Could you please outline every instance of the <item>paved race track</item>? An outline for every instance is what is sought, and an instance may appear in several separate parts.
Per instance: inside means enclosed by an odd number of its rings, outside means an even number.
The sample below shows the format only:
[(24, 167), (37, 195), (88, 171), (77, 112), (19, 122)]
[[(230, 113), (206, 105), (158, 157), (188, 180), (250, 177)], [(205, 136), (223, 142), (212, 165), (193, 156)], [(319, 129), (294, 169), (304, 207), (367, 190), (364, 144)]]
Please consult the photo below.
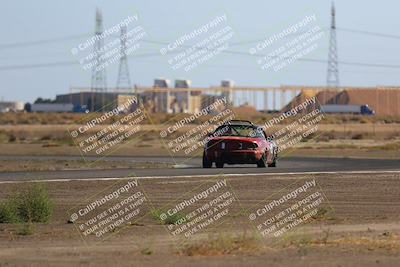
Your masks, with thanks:
[[(118, 178), (130, 176), (147, 177), (196, 176), (202, 175), (229, 174), (243, 175), (267, 173), (291, 173), (314, 172), (318, 173), (325, 172), (338, 172), (361, 171), (365, 172), (382, 171), (400, 171), (400, 160), (384, 160), (362, 159), (334, 158), (285, 158), (279, 159), (277, 168), (256, 168), (255, 165), (227, 165), (222, 169), (205, 169), (201, 168), (201, 158), (195, 158), (191, 159), (163, 157), (108, 157), (101, 160), (116, 161), (139, 162), (161, 162), (176, 163), (176, 168), (132, 169), (80, 170), (44, 171), (22, 172), (4, 172), (0, 173), (0, 181), (35, 180), (40, 179), (78, 179), (101, 178)], [(59, 157), (5, 156), (0, 156), (0, 160), (12, 159), (37, 160), (59, 159), (66, 160), (76, 160), (80, 157), (69, 157), (65, 156)], [(92, 160), (96, 160), (96, 158), (88, 158)]]

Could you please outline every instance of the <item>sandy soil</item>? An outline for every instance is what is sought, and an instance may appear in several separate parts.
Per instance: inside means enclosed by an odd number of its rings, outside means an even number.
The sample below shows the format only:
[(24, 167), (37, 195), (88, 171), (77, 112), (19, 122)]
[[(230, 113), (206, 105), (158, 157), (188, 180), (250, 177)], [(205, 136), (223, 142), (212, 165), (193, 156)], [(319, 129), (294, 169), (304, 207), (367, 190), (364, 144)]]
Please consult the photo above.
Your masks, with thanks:
[[(357, 142), (341, 140), (340, 144), (329, 142), (318, 142), (310, 141), (300, 144), (294, 148), (283, 152), (280, 157), (289, 156), (298, 156), (302, 157), (306, 156), (315, 157), (344, 157), (365, 158), (400, 159), (400, 150), (395, 147), (389, 149), (375, 148), (372, 147), (377, 143), (373, 140), (362, 140), (362, 142)], [(47, 156), (60, 155), (81, 156), (80, 152), (75, 146), (59, 145), (44, 148), (42, 144), (0, 144), (1, 155), (5, 156), (24, 155), (33, 155)], [(171, 156), (171, 152), (164, 147), (158, 140), (153, 141), (146, 141), (146, 145), (128, 144), (106, 155), (107, 156)], [(203, 152), (200, 149), (191, 155), (201, 157)], [(391, 141), (387, 145), (398, 144), (398, 142)], [(184, 156), (183, 153), (174, 155), (175, 156)]]
[[(104, 194), (127, 181), (89, 181), (51, 182), (43, 183), (47, 188), (55, 204), (54, 214), (49, 224), (37, 224), (32, 235), (18, 235), (20, 225), (0, 224), (0, 266), (174, 266), (178, 265), (185, 266), (400, 266), (400, 192), (398, 188), (400, 175), (392, 172), (372, 175), (345, 174), (315, 175), (311, 176), (293, 175), (259, 176), (242, 178), (238, 177), (222, 176), (218, 178), (206, 177), (194, 180), (190, 178), (170, 179), (139, 179), (140, 188), (147, 195), (147, 201), (140, 219), (129, 225), (118, 229), (101, 242), (93, 235), (83, 238), (77, 227), (79, 221), (73, 224), (67, 222), (72, 211), (90, 202), (90, 197), (97, 194)], [(214, 184), (221, 179), (226, 179), (231, 192), (235, 195), (235, 201), (224, 220), (189, 237), (182, 243), (172, 236), (165, 225), (151, 215), (151, 211), (172, 205)], [(319, 191), (325, 194), (325, 200), (318, 208), (327, 212), (293, 228), (282, 236), (262, 238), (247, 217), (249, 212), (288, 192), (294, 187), (315, 179)], [(23, 183), (16, 184), (0, 184), (0, 197), (5, 198), (12, 191), (27, 185)], [(223, 238), (223, 246), (209, 247), (213, 240)], [(237, 236), (246, 236), (244, 243), (237, 242)], [(230, 244), (235, 244), (235, 249), (230, 248)], [(257, 237), (253, 245), (253, 236)]]
[[(338, 157), (379, 158), (393, 159), (400, 158), (400, 124), (392, 123), (383, 124), (345, 123), (340, 125), (336, 124), (320, 124), (317, 133), (310, 140), (296, 144), (294, 148), (284, 151), (280, 156), (311, 156)], [(76, 129), (78, 125), (57, 125), (0, 125), (0, 150), (2, 155), (79, 155), (83, 156), (92, 155), (97, 156), (94, 149), (86, 154), (82, 154), (78, 146), (78, 140), (72, 140), (67, 130)], [(187, 156), (183, 150), (174, 153), (167, 147), (168, 142), (196, 127), (196, 125), (186, 125), (166, 138), (160, 138), (160, 131), (167, 129), (168, 125), (154, 124), (156, 125), (142, 125), (139, 132), (121, 144), (115, 146), (99, 155), (104, 156), (122, 156), (126, 155), (133, 156)], [(190, 155), (202, 157), (202, 146)], [(92, 129), (91, 135), (102, 130), (105, 126), (97, 126)], [(271, 129), (271, 133), (283, 126)]]
[(45, 171), (68, 170), (80, 170), (107, 169), (130, 168), (142, 169), (147, 168), (172, 168), (174, 164), (165, 163), (147, 162), (132, 162), (116, 161), (112, 162), (101, 160), (96, 161), (75, 160), (33, 160), (11, 159), (5, 160), (0, 160), (0, 172), (29, 171)]

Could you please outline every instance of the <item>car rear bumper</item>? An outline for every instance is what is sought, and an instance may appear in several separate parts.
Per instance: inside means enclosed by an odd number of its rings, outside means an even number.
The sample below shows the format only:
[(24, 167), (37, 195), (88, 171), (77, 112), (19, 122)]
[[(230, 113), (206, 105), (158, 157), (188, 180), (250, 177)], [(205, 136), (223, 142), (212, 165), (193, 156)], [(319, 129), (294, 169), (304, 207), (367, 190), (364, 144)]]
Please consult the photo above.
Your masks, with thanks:
[(262, 156), (262, 152), (261, 151), (253, 150), (237, 150), (229, 151), (215, 150), (213, 151), (206, 151), (206, 155), (208, 159), (209, 160), (215, 162), (221, 162), (229, 164), (249, 164), (256, 163), (260, 160)]

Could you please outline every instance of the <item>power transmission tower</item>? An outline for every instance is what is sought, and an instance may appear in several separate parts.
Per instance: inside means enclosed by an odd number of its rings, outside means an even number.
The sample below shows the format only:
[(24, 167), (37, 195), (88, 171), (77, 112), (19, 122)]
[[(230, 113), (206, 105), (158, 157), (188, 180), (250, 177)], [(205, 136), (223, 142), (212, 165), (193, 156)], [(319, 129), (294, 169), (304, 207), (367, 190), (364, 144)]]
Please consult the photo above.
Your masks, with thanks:
[(331, 17), (330, 38), (329, 48), (328, 61), (327, 82), (327, 87), (335, 87), (335, 88), (339, 87), (339, 76), (338, 59), (337, 48), (336, 31), (335, 10), (334, 4), (332, 2), (331, 13)]
[(128, 61), (127, 62), (126, 40), (127, 36), (126, 35), (126, 26), (121, 26), (120, 41), (120, 59), (118, 76), (117, 81), (117, 90), (122, 89), (124, 88), (129, 89), (131, 88), (131, 84), (129, 72)]
[(103, 21), (101, 11), (98, 9), (96, 9), (96, 15), (95, 34), (94, 38), (95, 42), (93, 51), (95, 56), (95, 63), (92, 68), (91, 87), (92, 94), (91, 101), (91, 107), (89, 107), (91, 111), (95, 111), (95, 100), (93, 96), (94, 92), (102, 92), (102, 105), (104, 108), (104, 94), (107, 90), (106, 76), (105, 61), (103, 53), (103, 49), (104, 41), (102, 36), (103, 30)]

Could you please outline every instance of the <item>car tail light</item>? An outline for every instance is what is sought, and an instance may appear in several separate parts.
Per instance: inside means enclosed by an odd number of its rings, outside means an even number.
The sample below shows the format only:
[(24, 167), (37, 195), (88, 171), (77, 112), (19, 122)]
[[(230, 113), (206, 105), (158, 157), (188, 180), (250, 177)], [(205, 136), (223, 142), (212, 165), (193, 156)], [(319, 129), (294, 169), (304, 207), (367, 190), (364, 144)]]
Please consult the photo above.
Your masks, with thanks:
[(236, 144), (236, 149), (241, 150), (256, 150), (258, 147), (257, 143), (249, 142), (241, 142)]
[(258, 147), (257, 143), (248, 143), (248, 149), (251, 150), (256, 150)]

